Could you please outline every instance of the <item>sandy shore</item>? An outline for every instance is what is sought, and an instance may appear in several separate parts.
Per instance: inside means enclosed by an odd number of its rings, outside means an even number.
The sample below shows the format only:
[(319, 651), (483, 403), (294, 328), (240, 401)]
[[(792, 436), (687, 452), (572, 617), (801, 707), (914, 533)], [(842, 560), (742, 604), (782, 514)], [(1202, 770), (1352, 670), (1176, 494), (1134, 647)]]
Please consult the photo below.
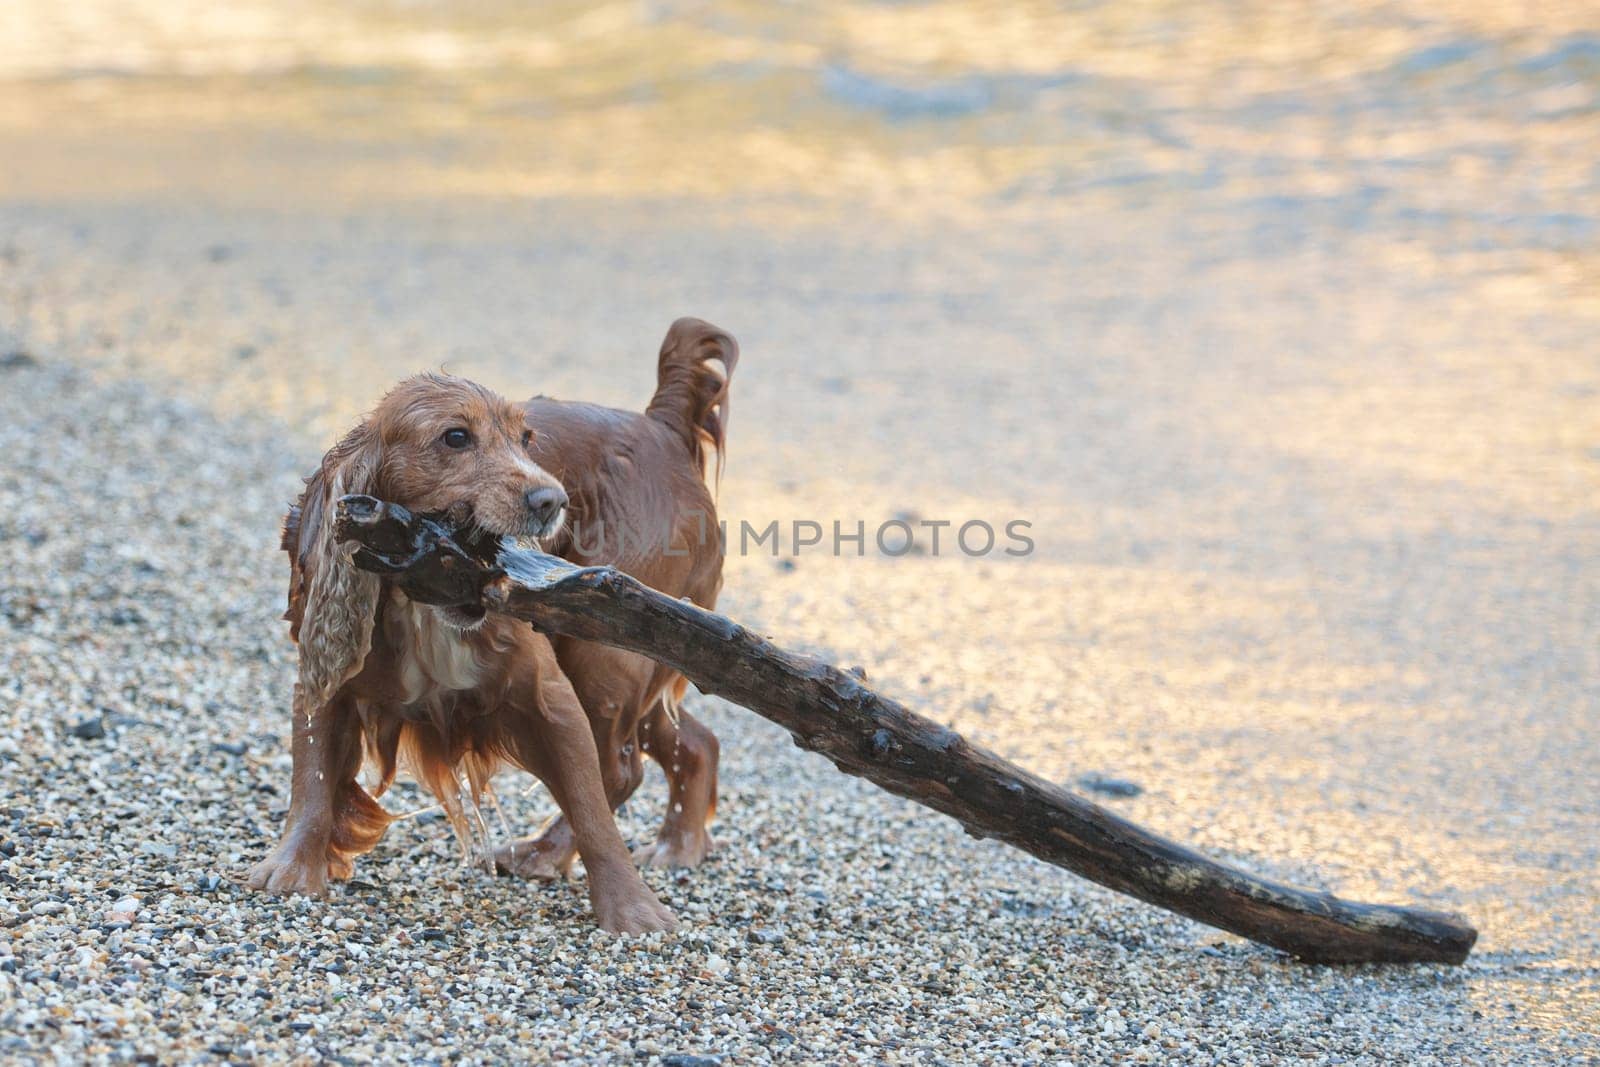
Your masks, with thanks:
[[(157, 4), (108, 51), (63, 19), (0, 53), (0, 1060), (397, 1061), (1416, 1063), (1594, 1062), (1600, 1053), (1600, 743), (1600, 264), (1593, 35), (1568, 16), (1535, 30), (1506, 26), (1496, 4), (1411, 5), (1409, 20), (1355, 4), (1318, 9), (1315, 57), (1295, 26), (1202, 3), (1166, 52), (1167, 15), (1133, 4), (1085, 17), (1086, 45), (1027, 4), (992, 19), (973, 5), (945, 4), (927, 35), (904, 32), (902, 5), (824, 4), (830, 23), (746, 30), (738, 18), (562, 24), (547, 35), (571, 62), (505, 56), (499, 24), (406, 34), (344, 23), (216, 21), (207, 47), (174, 51)], [(723, 609), (789, 645), (862, 666), (883, 689), (1057, 782), (1111, 775), (1139, 788), (1104, 802), (1166, 834), (1276, 876), (1357, 897), (1463, 910), (1483, 933), (1465, 967), (1313, 969), (1085, 884), (840, 775), (746, 711), (694, 698), (725, 743), (717, 855), (701, 871), (648, 877), (685, 922), (677, 937), (616, 943), (592, 930), (581, 885), (523, 885), (463, 866), (447, 829), (408, 786), (386, 798), (406, 819), (327, 901), (271, 901), (239, 883), (282, 824), (292, 652), (284, 634), (277, 522), (302, 472), (396, 376), (441, 365), (503, 389), (637, 406), (648, 396), (658, 337), (682, 313), (710, 318), (742, 340), (722, 507), (732, 520), (783, 527), (785, 554), (731, 557)], [(871, 530), (889, 520), (950, 524), (942, 544), (897, 559), (789, 548), (795, 520)], [(952, 552), (951, 529), (1026, 521), (1035, 550), (1021, 558)], [(664, 791), (655, 772), (620, 819), (633, 842), (653, 833)], [(549, 799), (510, 776), (498, 784), (511, 828), (547, 815)], [(945, 65), (919, 82), (882, 57), (937, 44)]]
[[(839, 776), (748, 713), (701, 701), (726, 745), (718, 857), (701, 872), (653, 881), (687, 922), (679, 938), (620, 946), (592, 932), (578, 886), (523, 886), (463, 868), (442, 823), (402, 822), (349, 887), (326, 901), (270, 902), (236, 883), (280, 825), (287, 775), (283, 723), (292, 661), (281, 627), (275, 523), (301, 472), (374, 383), (451, 352), (418, 328), (454, 336), (502, 293), (546, 291), (569, 239), (550, 215), (455, 218), (462, 241), (514, 218), (538, 253), (515, 256), (487, 242), (470, 281), (439, 265), (462, 254), (404, 228), (188, 211), (28, 209), (5, 217), (27, 329), (3, 373), (4, 781), (8, 804), (3, 992), (10, 1055), (408, 1058), (692, 1055), (807, 1060), (1133, 1058), (1481, 1061), (1591, 1053), (1596, 993), (1593, 771), (1595, 531), (1582, 482), (1513, 454), (1437, 479), (1420, 469), (1471, 438), (1437, 440), (1376, 415), (1409, 400), (1339, 366), (1315, 380), (1315, 339), (1293, 411), (1252, 431), (1302, 434), (1300, 451), (1223, 439), (1215, 426), (1277, 409), (1286, 384), (1254, 397), (1219, 349), (1174, 348), (1235, 385), (1225, 411), (1199, 376), (1184, 394), (1102, 358), (1156, 359), (1122, 340), (1056, 349), (994, 308), (919, 322), (933, 296), (858, 311), (850, 295), (893, 249), (769, 242), (758, 250), (847, 276), (822, 294), (723, 295), (660, 291), (637, 301), (708, 312), (745, 336), (725, 501), (732, 516), (1031, 520), (1039, 550), (1020, 561), (963, 557), (731, 559), (725, 608), (793, 644), (866, 666), (880, 685), (1063, 782), (1094, 771), (1137, 781), (1141, 796), (1106, 802), (1167, 832), (1278, 875), (1377, 899), (1407, 899), (1468, 911), (1484, 929), (1480, 950), (1465, 968), (1314, 970), (1075, 881)], [(460, 357), (478, 376), (628, 404), (647, 394), (654, 328), (526, 310), (527, 346)], [(1428, 424), (1485, 419), (1537, 441), (1541, 427), (1475, 406), (1483, 384), (1441, 372)], [(1006, 363), (964, 361), (895, 339), (908, 332), (985, 331)], [(596, 285), (609, 255), (682, 253), (672, 232), (590, 242)], [(394, 258), (444, 280), (427, 316), (400, 298)], [(343, 318), (326, 348), (285, 334), (297, 308)], [(651, 833), (662, 790), (654, 777), (622, 819), (631, 839)], [(549, 806), (513, 779), (502, 784), (512, 826), (531, 825)], [(700, 267), (752, 252), (725, 232), (700, 231)], [(1586, 371), (1550, 351), (1569, 384)], [(958, 414), (989, 389), (982, 416)]]

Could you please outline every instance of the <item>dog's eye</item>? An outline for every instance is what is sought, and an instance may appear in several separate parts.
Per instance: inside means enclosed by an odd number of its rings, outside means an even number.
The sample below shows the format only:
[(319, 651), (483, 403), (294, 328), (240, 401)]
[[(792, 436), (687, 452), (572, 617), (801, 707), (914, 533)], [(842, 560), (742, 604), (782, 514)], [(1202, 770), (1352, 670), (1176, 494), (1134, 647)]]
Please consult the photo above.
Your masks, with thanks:
[(531, 445), (533, 438), (532, 430), (524, 429), (521, 436), (521, 444), (525, 449)]
[(467, 430), (460, 428), (451, 428), (442, 435), (441, 440), (449, 449), (463, 449), (469, 447), (473, 441), (471, 435)]

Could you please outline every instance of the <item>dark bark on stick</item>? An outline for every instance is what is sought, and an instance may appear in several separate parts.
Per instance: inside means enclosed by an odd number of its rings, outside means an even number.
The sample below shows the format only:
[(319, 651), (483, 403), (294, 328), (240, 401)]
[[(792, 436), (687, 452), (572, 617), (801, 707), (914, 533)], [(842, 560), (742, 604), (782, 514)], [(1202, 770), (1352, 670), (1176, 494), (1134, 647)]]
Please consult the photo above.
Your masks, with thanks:
[(390, 577), (416, 599), (431, 603), (477, 604), (527, 620), (540, 630), (601, 642), (642, 654), (681, 671), (703, 692), (722, 696), (785, 727), (799, 747), (824, 754), (841, 770), (953, 817), (973, 836), (996, 838), (1110, 888), (1313, 962), (1464, 962), (1478, 934), (1462, 916), (1423, 909), (1346, 901), (1322, 892), (1277, 883), (1213, 860), (1160, 837), (1010, 763), (867, 687), (861, 679), (812, 658), (787, 652), (725, 617), (666, 596), (611, 568), (580, 568), (547, 554), (502, 547), (492, 565), (479, 562), (490, 551), (462, 549), (445, 527), (370, 498), (349, 496), (339, 502), (341, 536), (360, 542), (356, 563)]

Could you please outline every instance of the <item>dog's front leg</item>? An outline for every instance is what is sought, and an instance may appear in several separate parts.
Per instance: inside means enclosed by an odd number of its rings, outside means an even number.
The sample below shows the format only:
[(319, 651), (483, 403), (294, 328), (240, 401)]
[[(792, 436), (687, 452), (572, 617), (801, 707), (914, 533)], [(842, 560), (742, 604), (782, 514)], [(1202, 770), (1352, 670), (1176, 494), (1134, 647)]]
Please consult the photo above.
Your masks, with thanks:
[(553, 654), (538, 683), (539, 709), (532, 721), (538, 722), (537, 736), (525, 736), (519, 746), (525, 767), (544, 780), (570, 826), (589, 880), (590, 897), (600, 927), (611, 932), (632, 934), (672, 929), (677, 924), (672, 914), (645, 885), (618, 830), (602, 782), (597, 751), (588, 719), (567, 678), (555, 667)]
[(363, 822), (372, 818), (362, 805), (340, 804), (341, 789), (355, 789), (381, 815), (382, 809), (353, 781), (360, 765), (359, 735), (350, 699), (338, 694), (326, 705), (308, 707), (303, 688), (296, 684), (293, 715), (291, 800), (283, 836), (273, 851), (247, 874), (250, 887), (277, 893), (323, 894), (329, 877), (348, 877), (351, 872), (350, 854), (361, 849), (348, 849), (353, 826), (340, 823)]

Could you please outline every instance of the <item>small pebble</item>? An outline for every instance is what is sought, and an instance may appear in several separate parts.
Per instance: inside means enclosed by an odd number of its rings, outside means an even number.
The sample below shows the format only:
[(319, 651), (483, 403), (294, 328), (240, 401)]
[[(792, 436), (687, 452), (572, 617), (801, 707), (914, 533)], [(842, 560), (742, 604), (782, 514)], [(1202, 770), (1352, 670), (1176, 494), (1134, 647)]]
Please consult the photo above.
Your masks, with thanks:
[(85, 740), (103, 739), (107, 734), (103, 717), (97, 715), (82, 718), (71, 728), (71, 732), (74, 737)]
[(1140, 796), (1144, 791), (1142, 786), (1130, 780), (1096, 773), (1087, 773), (1077, 778), (1077, 783), (1086, 790), (1107, 796), (1123, 798)]

